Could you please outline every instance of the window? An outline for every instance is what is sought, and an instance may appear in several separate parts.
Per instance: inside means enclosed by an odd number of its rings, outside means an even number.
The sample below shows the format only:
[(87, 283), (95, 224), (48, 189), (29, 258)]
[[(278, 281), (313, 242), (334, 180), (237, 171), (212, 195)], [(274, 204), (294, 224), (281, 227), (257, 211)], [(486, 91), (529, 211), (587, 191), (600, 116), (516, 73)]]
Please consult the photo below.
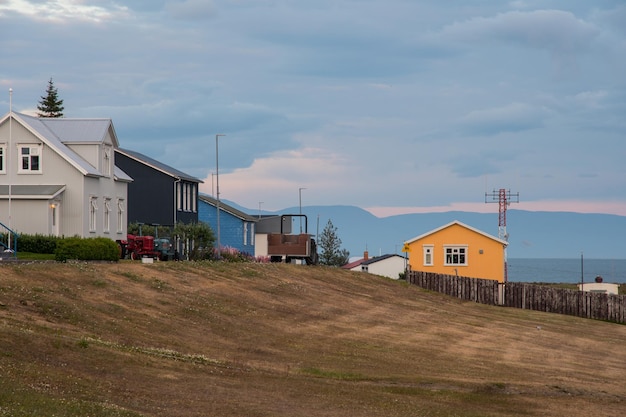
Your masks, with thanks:
[(182, 200), (181, 183), (177, 181), (176, 186), (177, 184), (176, 189), (177, 210), (180, 211), (182, 210)]
[(190, 201), (191, 203), (191, 195), (190, 184), (185, 184), (185, 201), (184, 206), (185, 211), (190, 211), (191, 206)]
[(192, 210), (194, 213), (197, 212), (197, 185), (192, 185)]
[(89, 207), (89, 230), (92, 232), (96, 231), (97, 219), (97, 212), (98, 208), (97, 203), (97, 197), (92, 197), (90, 198)]
[(104, 223), (103, 221), (104, 227), (104, 232), (108, 233), (110, 230), (110, 213), (111, 209), (110, 202), (111, 200), (107, 198), (104, 202)]
[(110, 176), (111, 172), (111, 147), (107, 146), (105, 146), (103, 154), (104, 158), (103, 163), (103, 172), (105, 176)]
[(424, 266), (433, 266), (433, 249), (434, 249), (433, 245), (424, 245), (423, 248), (423, 262)]
[(466, 255), (467, 251), (467, 246), (448, 246), (444, 248), (445, 250), (445, 260), (444, 265), (467, 265), (467, 259)]
[(255, 224), (253, 223), (251, 223), (250, 241), (250, 244), (254, 246), (255, 244)]
[(6, 169), (5, 165), (6, 165), (5, 159), (6, 151), (6, 146), (4, 145), (0, 145), (0, 173), (6, 173)]
[(122, 199), (118, 199), (117, 206), (117, 229), (118, 233), (119, 233), (123, 232), (124, 218), (124, 200)]
[(248, 231), (248, 222), (244, 222), (243, 225), (243, 244), (244, 246), (247, 245)]
[(41, 172), (41, 145), (20, 145), (19, 147), (20, 163), (18, 171), (22, 173), (33, 172)]

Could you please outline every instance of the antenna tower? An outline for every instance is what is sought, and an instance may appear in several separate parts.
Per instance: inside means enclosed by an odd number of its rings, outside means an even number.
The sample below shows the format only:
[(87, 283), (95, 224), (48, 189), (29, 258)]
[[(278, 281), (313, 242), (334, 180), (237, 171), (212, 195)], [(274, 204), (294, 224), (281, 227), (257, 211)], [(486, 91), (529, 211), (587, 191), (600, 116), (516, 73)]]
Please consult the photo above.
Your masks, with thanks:
[[(512, 194), (510, 190), (500, 189), (495, 191), (494, 189), (492, 193), (485, 193), (485, 203), (498, 202), (499, 206), (498, 236), (502, 240), (508, 242), (508, 238), (509, 236), (506, 230), (506, 211), (511, 202), (519, 203), (519, 193)], [(505, 246), (504, 253), (504, 282), (508, 282), (507, 252)]]

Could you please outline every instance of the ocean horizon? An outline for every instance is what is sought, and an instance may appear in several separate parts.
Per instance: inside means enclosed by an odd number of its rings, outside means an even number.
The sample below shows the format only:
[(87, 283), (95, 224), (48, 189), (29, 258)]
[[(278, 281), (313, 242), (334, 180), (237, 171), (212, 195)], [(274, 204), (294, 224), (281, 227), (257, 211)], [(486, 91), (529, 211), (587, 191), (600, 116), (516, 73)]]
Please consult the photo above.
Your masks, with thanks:
[(508, 258), (508, 282), (580, 283), (582, 278), (584, 283), (595, 282), (596, 277), (601, 276), (604, 283), (626, 283), (626, 259), (588, 259), (572, 258), (568, 259), (552, 258)]

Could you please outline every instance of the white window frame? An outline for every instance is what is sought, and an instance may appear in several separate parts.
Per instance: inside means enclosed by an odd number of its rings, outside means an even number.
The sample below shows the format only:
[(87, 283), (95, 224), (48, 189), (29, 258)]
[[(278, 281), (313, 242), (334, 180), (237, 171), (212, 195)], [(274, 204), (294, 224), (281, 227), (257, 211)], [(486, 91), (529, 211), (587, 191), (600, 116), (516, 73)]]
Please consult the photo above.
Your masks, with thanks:
[(2, 143), (4, 144), (0, 144), (0, 174), (6, 174), (7, 170), (6, 166), (7, 158), (7, 148), (6, 144)]
[(243, 222), (243, 245), (245, 246), (247, 245), (248, 235), (248, 222)]
[(191, 195), (192, 203), (192, 210), (195, 214), (197, 211), (197, 185), (193, 184), (192, 187), (192, 197)]
[(103, 152), (103, 162), (104, 166), (103, 167), (104, 175), (108, 177), (111, 175), (111, 147), (105, 145)]
[(110, 232), (110, 216), (111, 208), (110, 204), (111, 200), (110, 198), (105, 198), (104, 203), (104, 207), (103, 230), (106, 234)]
[(91, 196), (89, 202), (89, 231), (94, 233), (97, 229), (97, 214), (98, 208), (97, 201), (97, 197), (93, 196)]
[(123, 232), (124, 218), (125, 207), (124, 206), (124, 199), (118, 199), (117, 202), (117, 230), (118, 234)]
[(186, 190), (187, 188), (186, 195), (186, 200), (185, 207), (187, 212), (190, 212), (191, 210), (192, 189), (192, 188), (191, 184), (186, 184)]
[[(19, 162), (18, 165), (18, 173), (25, 174), (31, 173), (36, 174), (42, 173), (42, 153), (43, 149), (42, 145), (36, 144), (19, 144), (18, 147)], [(38, 168), (36, 170), (32, 169), (33, 161), (33, 157), (37, 157), (37, 164)], [(28, 149), (28, 154), (23, 154), (24, 149)], [(27, 168), (24, 168), (24, 162), (27, 162)]]
[(468, 245), (444, 245), (444, 266), (468, 266)]
[(176, 188), (177, 192), (176, 198), (177, 204), (177, 211), (182, 211), (182, 186), (181, 182), (177, 182), (176, 184), (177, 184)]
[(430, 244), (425, 244), (427, 245), (423, 245), (423, 265), (426, 266), (433, 266), (434, 264), (434, 245)]

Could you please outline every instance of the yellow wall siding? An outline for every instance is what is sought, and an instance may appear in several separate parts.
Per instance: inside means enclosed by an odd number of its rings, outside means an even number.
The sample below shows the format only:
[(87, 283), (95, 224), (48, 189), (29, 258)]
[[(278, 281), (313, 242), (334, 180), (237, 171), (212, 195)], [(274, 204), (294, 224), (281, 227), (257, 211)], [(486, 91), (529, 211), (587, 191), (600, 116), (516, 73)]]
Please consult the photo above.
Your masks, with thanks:
[[(448, 227), (425, 236), (408, 244), (410, 249), (409, 264), (412, 270), (416, 270), (437, 273), (487, 279), (492, 279), (504, 282), (504, 248), (502, 243), (458, 224), (453, 224)], [(445, 265), (445, 248), (449, 245), (466, 247), (466, 265)], [(424, 245), (432, 246), (432, 266), (424, 265)]]

